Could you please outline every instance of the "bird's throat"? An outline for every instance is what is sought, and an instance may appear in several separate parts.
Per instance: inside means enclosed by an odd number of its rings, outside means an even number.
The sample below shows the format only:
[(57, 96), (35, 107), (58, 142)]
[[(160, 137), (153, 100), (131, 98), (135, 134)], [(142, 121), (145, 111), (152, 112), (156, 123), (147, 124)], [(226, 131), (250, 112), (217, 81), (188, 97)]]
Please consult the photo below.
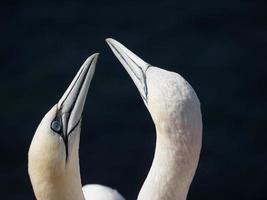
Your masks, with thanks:
[(186, 200), (187, 194), (195, 172), (198, 161), (199, 149), (195, 149), (194, 145), (190, 146), (188, 141), (191, 137), (182, 132), (176, 131), (176, 133), (157, 132), (157, 140), (155, 152), (153, 162), (148, 175), (138, 196), (138, 200), (148, 200), (146, 199), (160, 200), (164, 199), (165, 200)]
[(33, 185), (34, 192), (37, 199), (38, 200), (84, 200), (84, 195), (83, 197), (80, 175), (80, 171), (78, 166), (71, 166), (71, 162), (68, 162), (61, 174), (48, 174), (42, 173), (34, 174), (34, 177), (31, 176), (31, 180)]

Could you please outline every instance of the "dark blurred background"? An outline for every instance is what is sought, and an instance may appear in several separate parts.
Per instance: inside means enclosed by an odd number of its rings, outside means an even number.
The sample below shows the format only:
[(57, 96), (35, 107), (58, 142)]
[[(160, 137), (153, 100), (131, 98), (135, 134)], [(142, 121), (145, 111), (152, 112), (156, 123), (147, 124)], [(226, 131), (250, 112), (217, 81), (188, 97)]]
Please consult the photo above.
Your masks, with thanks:
[(149, 63), (181, 74), (191, 83), (201, 100), (204, 126), (203, 135), (203, 146), (199, 166), (188, 196), (189, 200), (203, 199), (230, 200), (234, 199), (253, 200), (267, 199), (266, 185), (267, 163), (267, 136), (266, 130), (267, 92), (266, 88), (267, 70), (267, 37), (266, 2), (262, 0), (245, 1), (235, 0), (214, 1), (210, 0), (194, 1), (112, 1), (80, 1), (66, 2), (0, 1), (0, 90), (1, 94), (0, 123), (1, 133), (0, 158), (0, 185), (1, 199), (9, 200), (13, 199), (28, 200), (34, 199), (33, 193), (27, 171), (27, 152), (36, 128), (45, 113), (58, 101), (84, 60), (95, 51), (101, 53), (94, 78), (92, 82), (84, 112), (80, 150), (80, 159), (82, 179), (83, 184), (96, 183), (107, 185), (117, 189), (129, 200), (135, 200), (150, 167), (153, 157), (155, 142), (155, 132), (152, 120), (134, 84), (103, 40), (107, 37), (112, 37), (120, 41)]

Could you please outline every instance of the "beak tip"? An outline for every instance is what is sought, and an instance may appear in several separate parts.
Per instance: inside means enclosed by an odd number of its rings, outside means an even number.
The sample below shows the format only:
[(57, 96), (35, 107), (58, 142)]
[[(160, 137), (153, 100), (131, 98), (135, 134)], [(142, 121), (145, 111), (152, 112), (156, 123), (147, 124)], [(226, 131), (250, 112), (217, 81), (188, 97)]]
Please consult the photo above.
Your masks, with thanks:
[(91, 56), (96, 57), (97, 57), (101, 54), (99, 53), (95, 53)]
[(112, 47), (112, 45), (119, 45), (119, 42), (114, 39), (110, 38), (106, 38), (105, 40), (110, 47)]
[(96, 62), (98, 58), (100, 54), (101, 53), (95, 53), (91, 55), (88, 59), (90, 58), (95, 60)]
[(107, 38), (104, 40), (108, 43), (109, 43), (114, 39), (111, 38)]
[[(100, 54), (99, 53), (95, 53), (91, 55), (87, 58), (82, 67), (85, 66), (86, 68), (95, 66), (95, 64), (97, 61)], [(92, 63), (90, 67), (90, 62), (91, 64), (93, 61), (94, 65), (93, 66)]]

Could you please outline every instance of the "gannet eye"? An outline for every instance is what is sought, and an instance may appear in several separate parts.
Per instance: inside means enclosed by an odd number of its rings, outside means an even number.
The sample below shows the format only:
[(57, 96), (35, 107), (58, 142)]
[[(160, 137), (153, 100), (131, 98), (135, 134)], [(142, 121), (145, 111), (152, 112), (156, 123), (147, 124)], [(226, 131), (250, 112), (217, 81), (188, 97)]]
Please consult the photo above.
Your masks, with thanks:
[(51, 124), (51, 129), (56, 132), (59, 132), (61, 129), (61, 125), (60, 121), (56, 120), (54, 120)]

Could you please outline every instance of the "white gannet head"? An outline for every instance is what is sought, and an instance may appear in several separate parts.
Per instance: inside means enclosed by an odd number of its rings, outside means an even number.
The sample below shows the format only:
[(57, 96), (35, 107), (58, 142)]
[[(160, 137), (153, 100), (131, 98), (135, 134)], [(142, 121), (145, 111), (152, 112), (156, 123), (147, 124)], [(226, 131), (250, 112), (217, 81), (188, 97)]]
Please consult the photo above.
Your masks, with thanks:
[(156, 67), (152, 66), (144, 61), (120, 43), (113, 39), (105, 39), (116, 56), (122, 64), (134, 82), (138, 89), (144, 102), (150, 113), (154, 122), (157, 132), (157, 140), (155, 154), (151, 168), (142, 188), (138, 196), (138, 200), (154, 199), (157, 200), (164, 199), (168, 200), (175, 199), (183, 200), (186, 199), (187, 193), (194, 175), (198, 162), (200, 153), (202, 136), (202, 120), (199, 99), (191, 86), (181, 75)]
[(55, 199), (59, 200), (76, 199), (78, 200), (83, 199), (81, 188), (78, 153), (82, 113), (87, 94), (95, 69), (98, 54), (94, 54), (87, 59), (80, 69), (62, 97), (59, 101), (44, 117), (38, 127), (32, 140), (28, 155), (28, 170), (35, 195), (38, 200), (50, 200)]
[(110, 38), (106, 40), (114, 53), (131, 77), (139, 91), (143, 100), (149, 111), (158, 130), (172, 128), (169, 126), (177, 125), (179, 129), (191, 128), (199, 130), (202, 130), (202, 125), (199, 99), (191, 86), (182, 76), (177, 73), (171, 72), (151, 65), (147, 63), (140, 58), (120, 43), (113, 39)]

